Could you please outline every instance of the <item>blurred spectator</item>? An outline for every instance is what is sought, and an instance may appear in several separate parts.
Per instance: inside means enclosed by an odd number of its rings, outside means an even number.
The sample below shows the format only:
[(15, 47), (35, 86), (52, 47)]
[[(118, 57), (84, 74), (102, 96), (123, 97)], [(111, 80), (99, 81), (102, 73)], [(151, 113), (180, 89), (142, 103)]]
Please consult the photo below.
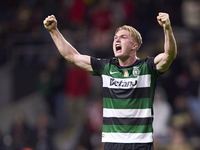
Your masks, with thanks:
[(29, 146), (27, 147), (31, 147), (33, 146), (32, 139), (32, 133), (33, 133), (31, 128), (27, 123), (25, 120), (24, 115), (21, 113), (17, 113), (15, 116), (14, 121), (11, 128), (11, 132), (12, 142), (11, 149), (14, 150), (22, 150), (23, 148)]
[(169, 123), (172, 113), (172, 109), (170, 105), (167, 100), (168, 100), (167, 97), (166, 92), (163, 88), (159, 87), (157, 87), (155, 92), (154, 103), (153, 105), (154, 109), (154, 120), (153, 124), (154, 130), (154, 135), (159, 143), (159, 145), (158, 146), (163, 148), (164, 146), (168, 145), (169, 139), (170, 124)]
[(200, 108), (199, 110), (200, 106), (200, 98), (198, 97), (189, 97), (187, 101), (187, 106), (190, 112), (191, 112), (196, 124), (197, 124), (197, 125), (200, 130)]
[(60, 27), (62, 28), (66, 28), (71, 30), (75, 30), (77, 26), (81, 26), (82, 23), (85, 22), (87, 10), (89, 3), (88, 4), (86, 0), (60, 0), (59, 3), (58, 15), (58, 19), (61, 21), (63, 26)]
[(62, 64), (62, 59), (57, 58), (56, 56), (50, 56), (44, 69), (44, 70), (41, 71), (39, 79), (39, 89), (42, 94), (44, 97), (49, 107), (50, 114), (55, 117), (56, 117), (56, 112), (59, 110), (56, 110), (57, 102), (60, 102), (56, 100), (62, 92), (63, 93), (64, 86), (65, 70), (65, 66), (63, 62)]
[(46, 70), (42, 70), (44, 71), (41, 71), (39, 78), (39, 90), (41, 93), (43, 97), (44, 95), (45, 100), (46, 98), (48, 102), (48, 97), (51, 91), (51, 86), (50, 73)]
[(95, 150), (102, 149), (101, 136), (102, 132), (101, 134), (103, 119), (102, 112), (103, 108), (102, 103), (102, 98), (100, 97), (95, 98), (97, 99), (91, 100), (88, 104), (85, 110), (85, 118), (84, 123), (80, 137), (79, 142), (78, 150), (86, 149), (89, 150)]
[(198, 0), (184, 0), (182, 4), (182, 13), (183, 19), (185, 26), (193, 30), (198, 30), (199, 32), (200, 28), (200, 1)]
[(72, 26), (75, 25), (75, 26), (82, 23), (83, 22), (85, 18), (87, 5), (86, 4), (84, 1), (85, 0), (73, 0), (69, 9), (69, 18), (72, 25)]
[[(12, 24), (11, 24), (13, 29), (15, 30), (13, 31), (22, 32), (26, 32), (30, 31), (31, 26), (30, 22), (31, 23), (32, 10), (31, 9), (26, 2), (27, 1), (21, 1), (20, 5), (17, 9), (16, 13), (16, 17), (14, 19)], [(18, 22), (18, 25), (16, 26), (17, 25), (13, 22)]]
[(182, 131), (178, 128), (174, 128), (172, 132), (170, 133), (172, 133), (172, 137), (171, 144), (167, 146), (166, 150), (196, 150), (192, 148), (186, 140), (184, 135)]
[(111, 18), (111, 23), (113, 31), (114, 33), (114, 29), (115, 29), (120, 26), (125, 25), (123, 24), (135, 25), (136, 20), (135, 16), (137, 15), (134, 12), (136, 8), (136, 1), (128, 0), (119, 0), (117, 1), (113, 2), (115, 3), (110, 4)]
[(37, 124), (36, 128), (34, 132), (35, 146), (34, 150), (56, 150), (56, 148), (53, 140), (55, 131), (55, 122), (51, 116), (46, 112), (41, 112), (38, 116)]
[(65, 81), (65, 87), (64, 92), (66, 97), (67, 109), (69, 120), (69, 124), (68, 122), (69, 127), (73, 127), (74, 125), (81, 124), (83, 120), (83, 114), (87, 101), (88, 95), (90, 91), (90, 75), (86, 72), (79, 68), (69, 63), (66, 64), (68, 64), (67, 67)]
[(187, 140), (188, 144), (190, 144), (193, 148), (197, 149), (200, 148), (200, 142), (199, 144), (200, 138), (200, 129), (196, 122), (195, 121), (193, 116), (189, 111), (185, 116), (185, 123), (183, 127), (182, 126), (182, 130), (186, 140)]
[(193, 57), (191, 57), (197, 60), (200, 60), (200, 37), (198, 34), (198, 36), (194, 38), (192, 45), (193, 45), (192, 48), (192, 52), (191, 52)]
[(94, 52), (94, 56), (104, 58), (113, 56), (112, 53), (113, 52), (108, 50), (112, 48), (110, 44), (111, 42), (112, 44), (113, 34), (111, 34), (113, 25), (111, 20), (112, 16), (111, 5), (111, 1), (105, 0), (101, 0), (96, 3), (96, 5), (90, 10), (89, 14), (90, 24), (91, 28), (89, 38), (89, 42), (91, 50), (92, 51)]
[(112, 14), (110, 9), (111, 3), (111, 1), (104, 0), (100, 0), (93, 8), (90, 13), (90, 19), (92, 28), (94, 28), (98, 30), (103, 31), (110, 29), (112, 27), (111, 20)]
[[(181, 116), (187, 113), (188, 112), (187, 103), (188, 96), (187, 93), (180, 93), (179, 95), (175, 97), (174, 102), (174, 109), (173, 116), (177, 116), (175, 115), (179, 116), (179, 115)], [(181, 123), (179, 122), (178, 121), (177, 119), (177, 122), (178, 123)]]
[(91, 51), (95, 54), (92, 56), (95, 56), (99, 58), (105, 58), (112, 57), (114, 52), (109, 50), (113, 47), (111, 47), (110, 42), (113, 38), (113, 36), (111, 36), (111, 32), (110, 30), (108, 31), (102, 31), (98, 29), (92, 28), (90, 31), (90, 37), (89, 35), (90, 40), (89, 47), (90, 45)]
[(4, 139), (4, 137), (0, 131), (0, 150), (6, 150), (6, 145)]
[(198, 143), (200, 136), (200, 130), (197, 124), (197, 122), (195, 122), (194, 117), (190, 110), (189, 109), (190, 104), (188, 103), (189, 97), (188, 95), (183, 94), (181, 95), (176, 97), (175, 100), (175, 111), (173, 116), (172, 117), (172, 126), (175, 127), (176, 130), (180, 130), (181, 134), (183, 134), (184, 138), (185, 141), (193, 147), (191, 148), (199, 148), (199, 141)]
[(189, 109), (193, 116), (196, 124), (199, 126), (199, 130), (200, 128), (200, 99), (199, 95), (200, 93), (199, 89), (200, 91), (200, 62), (198, 60), (195, 60), (191, 61), (191, 62), (189, 66), (190, 72), (191, 77), (188, 85), (187, 91), (189, 94), (189, 96), (187, 102), (188, 109)]
[(199, 84), (198, 91), (198, 97), (189, 97), (187, 101), (187, 104), (188, 108), (192, 115), (196, 124), (197, 124), (199, 131), (200, 129), (200, 108), (199, 110), (200, 106), (200, 86)]
[(129, 24), (133, 24), (134, 26), (135, 22), (136, 17), (135, 19), (136, 14), (134, 12), (136, 8), (136, 1), (128, 0), (123, 0), (122, 2), (121, 0), (121, 5), (125, 14), (125, 19), (123, 23), (123, 24), (125, 23)]
[(198, 97), (198, 90), (200, 83), (200, 61), (198, 60), (192, 60), (189, 65), (190, 75), (191, 75), (188, 86), (187, 90), (190, 96), (194, 97)]

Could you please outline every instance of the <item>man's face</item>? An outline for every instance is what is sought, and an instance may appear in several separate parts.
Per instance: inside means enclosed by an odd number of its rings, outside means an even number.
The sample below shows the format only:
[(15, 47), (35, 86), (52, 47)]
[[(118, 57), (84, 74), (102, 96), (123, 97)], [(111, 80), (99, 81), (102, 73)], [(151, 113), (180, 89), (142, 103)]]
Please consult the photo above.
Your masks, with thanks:
[(136, 43), (134, 39), (130, 34), (128, 31), (124, 30), (121, 30), (117, 32), (114, 37), (113, 45), (113, 49), (115, 56), (116, 57), (120, 59), (125, 59), (129, 58), (134, 49), (134, 43)]

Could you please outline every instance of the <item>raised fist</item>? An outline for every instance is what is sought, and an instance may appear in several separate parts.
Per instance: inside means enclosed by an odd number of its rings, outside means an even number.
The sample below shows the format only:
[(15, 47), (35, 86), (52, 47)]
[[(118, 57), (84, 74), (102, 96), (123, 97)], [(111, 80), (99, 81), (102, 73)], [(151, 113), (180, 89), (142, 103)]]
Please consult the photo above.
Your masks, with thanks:
[(166, 29), (170, 29), (171, 26), (169, 16), (167, 13), (159, 13), (157, 17), (157, 20), (160, 25), (164, 28)]
[(43, 22), (45, 28), (50, 32), (53, 30), (55, 30), (57, 27), (57, 21), (54, 15), (50, 15), (52, 16), (48, 16)]

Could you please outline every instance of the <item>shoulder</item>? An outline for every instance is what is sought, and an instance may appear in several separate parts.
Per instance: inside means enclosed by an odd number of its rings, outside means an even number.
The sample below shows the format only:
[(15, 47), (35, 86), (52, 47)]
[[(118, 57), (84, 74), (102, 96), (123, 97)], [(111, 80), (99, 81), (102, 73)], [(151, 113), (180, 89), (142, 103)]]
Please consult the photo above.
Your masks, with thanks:
[(104, 65), (104, 66), (108, 63), (114, 63), (116, 60), (113, 58), (109, 59), (105, 59), (99, 58), (91, 57), (91, 64), (96, 65), (94, 64)]
[(147, 58), (141, 59), (140, 58), (136, 61), (136, 65), (138, 65), (147, 66), (144, 68), (149, 68), (147, 69), (151, 72), (154, 70), (156, 70), (156, 66), (154, 62), (155, 57), (145, 57)]
[(115, 58), (107, 59), (103, 59), (99, 58), (91, 57), (91, 65), (93, 69), (94, 72), (98, 72), (98, 74), (102, 74), (103, 71), (105, 67), (106, 66), (110, 64), (116, 65), (118, 62), (119, 61)]
[(143, 59), (139, 58), (137, 58), (136, 62), (132, 65), (140, 65), (145, 63), (146, 65), (147, 63), (147, 66), (151, 65), (155, 65), (154, 61), (154, 57), (147, 57)]

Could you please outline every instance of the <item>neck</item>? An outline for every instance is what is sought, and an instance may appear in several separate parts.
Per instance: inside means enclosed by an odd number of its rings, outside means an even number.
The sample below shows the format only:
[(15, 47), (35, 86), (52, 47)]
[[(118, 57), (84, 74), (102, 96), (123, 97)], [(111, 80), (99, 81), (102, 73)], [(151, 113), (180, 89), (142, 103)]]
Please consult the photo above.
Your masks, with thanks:
[(137, 56), (133, 56), (135, 57), (130, 57), (127, 59), (123, 60), (119, 58), (118, 57), (119, 62), (119, 65), (122, 66), (129, 66), (133, 64), (133, 62), (134, 64), (137, 59)]

